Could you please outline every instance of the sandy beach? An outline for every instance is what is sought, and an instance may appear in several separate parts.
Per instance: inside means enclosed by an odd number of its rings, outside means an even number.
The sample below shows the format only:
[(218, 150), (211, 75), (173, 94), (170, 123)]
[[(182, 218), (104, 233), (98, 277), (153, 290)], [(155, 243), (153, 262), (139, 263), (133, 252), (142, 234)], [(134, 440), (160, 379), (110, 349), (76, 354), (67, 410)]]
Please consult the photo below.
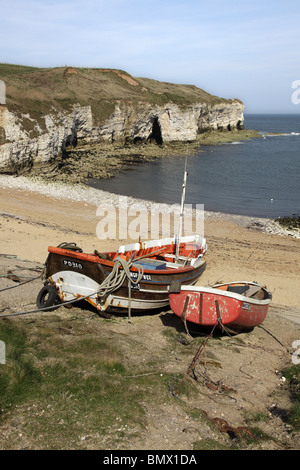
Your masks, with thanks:
[[(1, 254), (16, 254), (19, 258), (42, 263), (46, 260), (48, 246), (66, 242), (75, 242), (87, 252), (112, 250), (129, 241), (125, 239), (99, 239), (95, 231), (100, 218), (96, 216), (97, 206), (118, 205), (118, 196), (83, 186), (69, 186), (56, 183), (43, 183), (23, 177), (0, 176), (1, 219), (0, 232)], [(287, 234), (270, 220), (205, 212), (204, 233), (208, 245), (207, 260), (207, 268), (201, 279), (201, 284), (206, 285), (221, 281), (245, 280), (256, 281), (267, 286), (273, 295), (273, 304), (296, 308), (300, 308), (300, 239)], [(132, 204), (134, 200), (128, 197), (128, 202)]]

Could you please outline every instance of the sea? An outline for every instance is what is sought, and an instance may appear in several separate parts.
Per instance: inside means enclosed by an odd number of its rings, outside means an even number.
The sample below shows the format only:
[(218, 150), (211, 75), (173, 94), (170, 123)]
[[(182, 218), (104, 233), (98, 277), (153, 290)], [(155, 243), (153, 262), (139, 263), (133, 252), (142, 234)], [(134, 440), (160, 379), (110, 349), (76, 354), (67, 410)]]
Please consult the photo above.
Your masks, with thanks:
[[(185, 203), (195, 206), (203, 204), (205, 211), (217, 212), (263, 218), (273, 218), (300, 215), (300, 115), (263, 115), (245, 114), (245, 129), (253, 129), (261, 132), (261, 137), (239, 142), (227, 143), (215, 146), (203, 146), (193, 155), (187, 157), (187, 179)], [(113, 193), (161, 203), (180, 204), (181, 198), (186, 155), (166, 157), (149, 162), (142, 163), (116, 174), (114, 178), (106, 180), (89, 179), (89, 186)]]

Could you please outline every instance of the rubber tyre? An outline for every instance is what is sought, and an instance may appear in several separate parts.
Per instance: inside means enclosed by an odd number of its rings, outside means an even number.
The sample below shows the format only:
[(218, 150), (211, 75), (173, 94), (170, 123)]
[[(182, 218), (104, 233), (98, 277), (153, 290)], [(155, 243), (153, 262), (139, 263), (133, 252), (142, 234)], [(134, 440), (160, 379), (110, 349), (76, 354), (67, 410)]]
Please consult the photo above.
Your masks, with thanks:
[(36, 302), (37, 307), (40, 309), (53, 306), (53, 309), (49, 309), (46, 311), (50, 311), (55, 309), (58, 308), (58, 304), (61, 302), (56, 290), (53, 286), (47, 285), (45, 285), (40, 291), (37, 297)]

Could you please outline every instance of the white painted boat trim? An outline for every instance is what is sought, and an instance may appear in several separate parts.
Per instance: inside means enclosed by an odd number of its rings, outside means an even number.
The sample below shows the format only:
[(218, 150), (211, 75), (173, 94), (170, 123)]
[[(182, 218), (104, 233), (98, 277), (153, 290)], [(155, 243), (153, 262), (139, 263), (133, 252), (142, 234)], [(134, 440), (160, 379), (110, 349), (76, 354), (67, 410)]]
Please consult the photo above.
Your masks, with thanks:
[[(125, 245), (121, 245), (118, 250), (118, 253), (124, 253), (127, 251), (138, 251), (141, 249), (145, 249), (153, 247), (162, 247), (165, 245), (169, 245), (176, 244), (176, 236), (172, 237), (174, 238), (169, 238), (153, 240), (144, 241), (140, 243), (139, 242)], [(207, 246), (206, 239), (198, 235), (193, 235), (189, 236), (185, 236), (180, 238), (180, 244), (189, 243), (199, 243), (203, 252), (200, 256), (201, 257), (205, 254), (207, 250)]]
[(229, 297), (237, 300), (241, 302), (245, 302), (250, 304), (261, 305), (266, 305), (270, 303), (271, 298), (261, 300), (245, 296), (237, 293), (225, 291), (215, 288), (218, 286), (222, 286), (230, 284), (246, 284), (261, 287), (260, 285), (253, 282), (245, 281), (234, 281), (227, 283), (217, 284), (213, 287), (192, 286), (186, 285), (181, 285), (181, 291), (187, 291), (199, 293), (208, 293), (217, 295), (225, 297)]
[[(137, 310), (145, 309), (143, 310), (152, 309), (157, 309), (166, 306), (170, 302), (168, 297), (164, 300), (141, 300), (131, 299), (130, 301), (131, 309), (139, 309)], [(110, 294), (106, 300), (104, 305), (100, 307), (100, 310), (105, 310), (109, 307), (113, 307), (126, 308), (126, 310), (129, 306), (129, 299), (124, 297), (119, 296), (115, 296)]]

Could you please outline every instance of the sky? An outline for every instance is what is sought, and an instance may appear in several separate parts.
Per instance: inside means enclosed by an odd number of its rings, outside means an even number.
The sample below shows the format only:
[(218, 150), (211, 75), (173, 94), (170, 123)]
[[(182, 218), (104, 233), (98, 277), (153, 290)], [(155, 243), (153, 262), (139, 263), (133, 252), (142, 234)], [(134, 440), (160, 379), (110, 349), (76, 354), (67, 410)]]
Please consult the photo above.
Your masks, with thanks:
[(136, 77), (145, 77), (167, 82), (192, 84), (222, 98), (239, 98), (245, 103), (245, 113), (300, 113), (300, 0), (249, 0), (245, 2), (233, 0), (28, 0), (0, 0), (0, 62), (45, 67), (62, 66), (112, 68), (122, 69)]

